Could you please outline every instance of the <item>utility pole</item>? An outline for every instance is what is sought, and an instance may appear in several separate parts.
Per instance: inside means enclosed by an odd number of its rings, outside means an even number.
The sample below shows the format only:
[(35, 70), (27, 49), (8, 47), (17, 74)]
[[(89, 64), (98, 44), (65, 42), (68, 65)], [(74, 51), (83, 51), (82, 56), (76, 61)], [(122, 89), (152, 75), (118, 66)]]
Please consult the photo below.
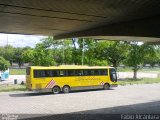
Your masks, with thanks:
[(84, 39), (83, 37), (83, 42), (82, 55), (82, 65), (84, 65)]
[(7, 47), (8, 45), (8, 33), (7, 35)]

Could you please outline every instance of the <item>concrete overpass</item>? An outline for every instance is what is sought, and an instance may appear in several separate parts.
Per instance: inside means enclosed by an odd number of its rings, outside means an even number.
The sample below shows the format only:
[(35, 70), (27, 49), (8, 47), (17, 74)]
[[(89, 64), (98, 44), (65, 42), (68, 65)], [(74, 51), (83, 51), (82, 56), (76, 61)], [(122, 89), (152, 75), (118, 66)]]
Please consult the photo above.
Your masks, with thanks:
[(160, 44), (160, 0), (44, 0), (0, 0), (0, 32), (3, 33), (26, 34), (43, 35), (51, 35), (55, 37), (55, 39), (59, 39), (77, 37), (92, 37), (98, 39), (121, 40), (125, 40), (130, 41), (134, 40), (148, 42), (156, 44)]

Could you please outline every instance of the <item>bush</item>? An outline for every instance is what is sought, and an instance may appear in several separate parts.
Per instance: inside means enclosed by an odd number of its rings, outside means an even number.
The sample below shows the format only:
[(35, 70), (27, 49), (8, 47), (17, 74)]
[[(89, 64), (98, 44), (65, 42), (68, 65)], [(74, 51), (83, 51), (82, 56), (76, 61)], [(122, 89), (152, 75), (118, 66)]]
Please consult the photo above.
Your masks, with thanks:
[(4, 58), (0, 56), (0, 71), (4, 71), (8, 69), (10, 65), (9, 61), (5, 60)]

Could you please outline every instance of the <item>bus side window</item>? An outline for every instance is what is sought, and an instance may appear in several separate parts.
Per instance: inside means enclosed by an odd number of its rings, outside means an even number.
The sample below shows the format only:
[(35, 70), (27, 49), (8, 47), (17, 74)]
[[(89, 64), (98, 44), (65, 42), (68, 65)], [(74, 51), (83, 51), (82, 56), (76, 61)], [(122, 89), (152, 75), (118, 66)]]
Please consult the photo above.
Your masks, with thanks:
[(100, 75), (108, 75), (108, 70), (107, 69), (104, 69), (100, 70)]
[(64, 76), (64, 71), (62, 70), (60, 70), (59, 73), (60, 76)]
[(83, 70), (79, 70), (79, 75), (82, 76), (84, 75)]
[(56, 70), (51, 71), (53, 72), (53, 77), (55, 77), (59, 76), (59, 72), (60, 71)]
[(75, 70), (75, 75), (80, 76), (84, 75), (83, 74), (83, 70)]
[(73, 70), (68, 70), (67, 73), (68, 71), (68, 76), (74, 76), (75, 75), (75, 71)]
[(97, 69), (98, 70), (94, 70), (94, 75), (100, 75), (100, 71)]
[(45, 70), (45, 76), (48, 77), (53, 77), (53, 73), (52, 70)]
[(94, 75), (94, 70), (84, 70), (84, 75), (86, 76), (90, 76)]
[(66, 69), (64, 72), (65, 77), (66, 76), (68, 76), (68, 71)]
[(94, 75), (94, 70), (87, 70), (89, 71), (89, 75)]
[(40, 74), (39, 72), (40, 77), (46, 77), (45, 72), (44, 70), (39, 70)]
[(87, 70), (83, 70), (83, 75), (86, 76), (88, 75), (88, 71)]
[(34, 77), (36, 78), (45, 77), (45, 71), (43, 70), (34, 70)]

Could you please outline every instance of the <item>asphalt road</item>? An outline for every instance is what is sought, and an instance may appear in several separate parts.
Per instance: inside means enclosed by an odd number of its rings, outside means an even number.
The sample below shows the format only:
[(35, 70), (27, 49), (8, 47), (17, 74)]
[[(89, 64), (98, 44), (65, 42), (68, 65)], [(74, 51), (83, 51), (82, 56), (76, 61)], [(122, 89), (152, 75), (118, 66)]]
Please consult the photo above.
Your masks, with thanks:
[(16, 92), (4, 93), (0, 93), (0, 113), (3, 114), (7, 113), (8, 114), (29, 114), (35, 116), (47, 115), (70, 114), (122, 114), (126, 114), (139, 113), (137, 114), (146, 113), (152, 113), (156, 114), (160, 113), (160, 84), (147, 84), (143, 85), (138, 85), (120, 86), (114, 89), (108, 90), (81, 91), (69, 93), (70, 94), (61, 94), (55, 95), (47, 93), (48, 94), (41, 94), (26, 92)]

